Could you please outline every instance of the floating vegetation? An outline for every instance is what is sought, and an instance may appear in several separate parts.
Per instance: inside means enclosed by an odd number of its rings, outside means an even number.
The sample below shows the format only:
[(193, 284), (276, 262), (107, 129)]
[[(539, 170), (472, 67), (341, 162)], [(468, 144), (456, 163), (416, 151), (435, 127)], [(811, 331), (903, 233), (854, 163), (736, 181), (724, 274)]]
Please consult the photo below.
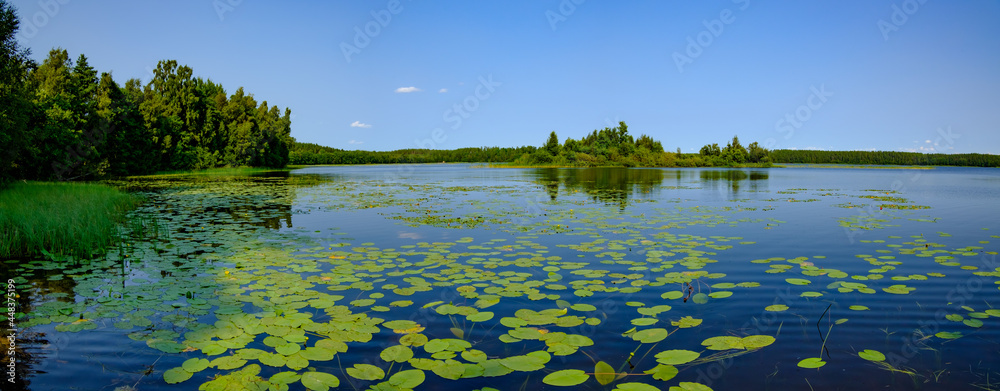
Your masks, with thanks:
[[(488, 388), (490, 384), (642, 390), (707, 390), (711, 385), (691, 374), (731, 360), (769, 362), (802, 345), (812, 349), (820, 311), (830, 315), (828, 330), (820, 330), (821, 355), (811, 349), (792, 362), (773, 364), (778, 372), (805, 368), (838, 372), (849, 358), (885, 370), (911, 371), (889, 365), (896, 338), (886, 348), (857, 350), (838, 333), (879, 334), (871, 324), (892, 316), (905, 323), (884, 333), (914, 333), (921, 354), (945, 343), (960, 344), (997, 327), (1000, 313), (989, 300), (913, 300), (943, 289), (952, 278), (976, 278), (981, 287), (1000, 281), (1000, 269), (981, 258), (991, 249), (984, 237), (908, 230), (914, 226), (905, 210), (855, 214), (837, 208), (846, 196), (910, 206), (903, 195), (800, 188), (778, 191), (792, 194), (822, 192), (823, 200), (782, 198), (781, 207), (769, 195), (711, 204), (675, 197), (669, 191), (705, 191), (684, 180), (753, 182), (765, 193), (767, 177), (732, 174), (682, 175), (672, 189), (660, 184), (675, 178), (663, 174), (627, 174), (623, 184), (593, 173), (557, 170), (530, 174), (523, 180), (468, 186), (469, 181), (394, 181), (369, 175), (261, 177), (179, 176), (135, 179), (124, 184), (141, 190), (150, 202), (133, 213), (142, 218), (154, 218), (163, 235), (141, 236), (97, 259), (58, 258), (5, 263), (31, 301), (15, 318), (20, 327), (43, 329), (48, 333), (103, 333), (106, 338), (164, 358), (157, 363), (155, 381), (187, 388), (355, 389)], [(802, 225), (782, 221), (803, 207), (827, 209), (822, 228), (861, 235), (850, 247), (782, 246)], [(920, 325), (894, 313), (904, 306), (945, 314), (937, 329), (911, 331)]]

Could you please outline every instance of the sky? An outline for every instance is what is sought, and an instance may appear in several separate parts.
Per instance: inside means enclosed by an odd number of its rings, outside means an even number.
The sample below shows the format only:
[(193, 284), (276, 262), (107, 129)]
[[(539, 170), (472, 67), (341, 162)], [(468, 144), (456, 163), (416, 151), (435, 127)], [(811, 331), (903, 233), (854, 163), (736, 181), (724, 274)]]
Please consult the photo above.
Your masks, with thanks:
[(552, 130), (564, 141), (625, 121), (632, 135), (646, 134), (661, 141), (666, 149), (694, 152), (707, 143), (725, 144), (736, 134), (744, 145), (756, 141), (769, 148), (844, 150), (875, 150), (1000, 154), (1000, 2), (989, 0), (949, 1), (936, 0), (724, 1), (620, 1), (598, 0), (464, 1), (389, 0), (341, 1), (185, 0), (9, 0), (21, 17), (20, 41), (40, 63), (53, 47), (65, 48), (73, 59), (83, 53), (97, 70), (111, 73), (120, 84), (133, 77), (148, 82), (158, 61), (171, 58), (194, 69), (194, 75), (221, 83), (230, 94), (239, 87), (271, 105), (292, 109), (292, 136), (298, 140), (342, 149), (391, 150), (409, 148), (455, 149), (464, 147), (542, 145)]

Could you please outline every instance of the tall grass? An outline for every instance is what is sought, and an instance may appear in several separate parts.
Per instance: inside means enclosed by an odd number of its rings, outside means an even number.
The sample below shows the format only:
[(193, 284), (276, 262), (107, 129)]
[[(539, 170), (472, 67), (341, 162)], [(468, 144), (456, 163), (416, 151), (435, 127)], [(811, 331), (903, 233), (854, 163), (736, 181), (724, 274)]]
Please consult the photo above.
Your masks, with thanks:
[(0, 257), (36, 255), (45, 252), (81, 256), (88, 256), (105, 250), (118, 239), (119, 223), (124, 221), (127, 212), (140, 204), (141, 198), (120, 191), (107, 185), (86, 183), (20, 182), (0, 191)]

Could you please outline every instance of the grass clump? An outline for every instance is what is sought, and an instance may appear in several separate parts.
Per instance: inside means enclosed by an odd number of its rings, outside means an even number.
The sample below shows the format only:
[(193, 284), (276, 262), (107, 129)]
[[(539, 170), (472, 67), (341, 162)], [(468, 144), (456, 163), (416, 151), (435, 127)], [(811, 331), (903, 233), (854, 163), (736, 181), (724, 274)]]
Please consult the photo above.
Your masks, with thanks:
[(139, 205), (142, 199), (103, 184), (82, 183), (20, 182), (0, 191), (0, 257), (30, 256), (47, 253), (81, 256), (88, 256), (105, 250), (118, 239), (119, 223), (125, 220), (126, 213)]

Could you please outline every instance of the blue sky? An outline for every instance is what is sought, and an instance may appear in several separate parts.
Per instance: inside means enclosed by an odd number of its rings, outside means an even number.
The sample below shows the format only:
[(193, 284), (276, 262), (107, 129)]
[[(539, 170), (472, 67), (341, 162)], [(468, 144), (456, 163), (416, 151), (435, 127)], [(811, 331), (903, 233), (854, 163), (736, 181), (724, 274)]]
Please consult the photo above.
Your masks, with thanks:
[(736, 133), (745, 144), (755, 140), (773, 148), (1000, 153), (1000, 2), (985, 0), (950, 2), (935, 0), (759, 1), (613, 1), (602, 0), (460, 1), (385, 0), (355, 1), (170, 0), (152, 1), (12, 0), (22, 19), (22, 42), (40, 62), (52, 47), (65, 47), (73, 58), (83, 53), (99, 71), (111, 71), (120, 84), (130, 77), (148, 80), (158, 60), (174, 59), (193, 68), (196, 75), (221, 83), (230, 93), (240, 86), (270, 104), (293, 109), (292, 135), (298, 140), (347, 149), (386, 150), (420, 147), (447, 149), (475, 146), (541, 145), (552, 130), (565, 140), (625, 120), (633, 134), (650, 134), (670, 150), (695, 151), (707, 142), (723, 144)]

